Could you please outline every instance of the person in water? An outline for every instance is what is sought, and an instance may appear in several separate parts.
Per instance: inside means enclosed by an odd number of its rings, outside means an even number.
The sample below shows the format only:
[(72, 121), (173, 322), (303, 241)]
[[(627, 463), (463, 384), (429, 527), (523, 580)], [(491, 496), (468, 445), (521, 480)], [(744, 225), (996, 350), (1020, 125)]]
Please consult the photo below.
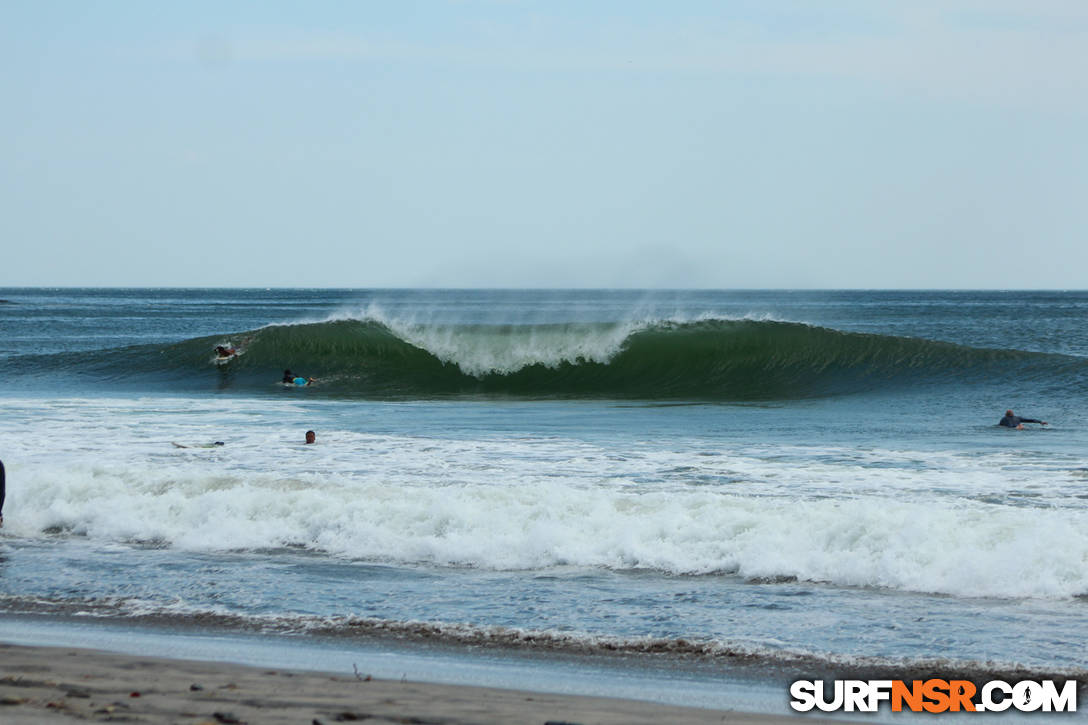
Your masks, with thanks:
[(1011, 409), (1005, 411), (1005, 416), (999, 422), (999, 426), (1023, 430), (1023, 423), (1035, 423), (1043, 425), (1047, 425), (1046, 421), (1016, 416)]
[(284, 371), (282, 383), (288, 385), (305, 386), (315, 382), (315, 378), (311, 377), (305, 377), (293, 374), (290, 369)]
[(236, 353), (236, 349), (233, 347), (224, 346), (220, 345), (215, 347), (215, 352), (217, 356), (222, 358), (226, 357), (230, 357)]
[(6, 491), (6, 476), (4, 467), (2, 461), (0, 461), (0, 528), (3, 524), (3, 517), (2, 512)]
[(314, 444), (316, 441), (316, 436), (315, 431), (311, 430), (307, 430), (305, 434), (305, 444)]

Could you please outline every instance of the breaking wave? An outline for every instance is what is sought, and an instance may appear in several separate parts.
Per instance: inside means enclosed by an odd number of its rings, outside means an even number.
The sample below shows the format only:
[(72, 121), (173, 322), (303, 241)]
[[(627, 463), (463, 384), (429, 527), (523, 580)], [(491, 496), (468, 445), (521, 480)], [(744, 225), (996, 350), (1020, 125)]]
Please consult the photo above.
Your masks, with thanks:
[[(1063, 385), (1084, 388), (1088, 363), (1081, 358), (1012, 350), (989, 350), (921, 339), (842, 331), (795, 322), (754, 319), (649, 320), (636, 322), (511, 325), (426, 325), (369, 317), (297, 324), (278, 324), (239, 333), (197, 338), (166, 346), (150, 345), (90, 353), (14, 357), (4, 365), (22, 374), (70, 374), (92, 376), (96, 381), (153, 384), (183, 391), (212, 386), (246, 391), (275, 389), (285, 368), (318, 381), (306, 391), (335, 396), (418, 398), (449, 396), (574, 397), (636, 399), (743, 400), (797, 399), (855, 393), (921, 383), (970, 382), (1004, 376), (1019, 380), (1063, 375)], [(236, 346), (242, 354), (225, 364), (216, 365), (211, 350), (221, 344)]]

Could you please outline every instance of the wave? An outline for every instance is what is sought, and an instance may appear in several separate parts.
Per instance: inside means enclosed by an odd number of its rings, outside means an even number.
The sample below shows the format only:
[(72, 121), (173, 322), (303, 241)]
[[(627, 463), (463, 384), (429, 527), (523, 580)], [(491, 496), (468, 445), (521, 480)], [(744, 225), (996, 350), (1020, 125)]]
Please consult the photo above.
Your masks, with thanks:
[(582, 656), (644, 656), (690, 660), (728, 661), (730, 666), (769, 667), (777, 672), (798, 670), (838, 672), (840, 677), (927, 679), (934, 676), (957, 679), (999, 679), (1014, 681), (1028, 678), (1085, 681), (1088, 671), (1080, 667), (1032, 664), (1007, 661), (936, 657), (864, 656), (826, 652), (747, 641), (697, 637), (621, 636), (562, 629), (542, 629), (454, 622), (386, 619), (354, 615), (326, 616), (307, 614), (256, 614), (203, 609), (177, 603), (165, 605), (134, 599), (101, 597), (90, 600), (60, 600), (0, 595), (0, 610), (12, 614), (120, 619), (127, 624), (167, 625), (174, 629), (188, 626), (226, 631), (251, 631), (276, 635), (307, 635), (341, 639), (383, 639), (486, 649), (526, 650)]
[[(271, 390), (287, 368), (318, 381), (311, 389), (322, 394), (373, 397), (493, 396), (725, 400), (761, 400), (810, 398), (931, 382), (968, 383), (1000, 376), (1076, 375), (1083, 387), (1088, 361), (1061, 355), (975, 348), (937, 341), (837, 330), (795, 322), (755, 319), (648, 320), (639, 322), (514, 325), (424, 325), (370, 317), (275, 325), (238, 333), (196, 338), (168, 346), (148, 345), (91, 353), (15, 357), (4, 364), (21, 375), (63, 372), (110, 382), (156, 381), (177, 388)], [(226, 365), (215, 365), (211, 350), (221, 344), (235, 345), (243, 353)]]
[(1088, 595), (1088, 511), (1080, 508), (1026, 507), (957, 499), (936, 506), (931, 500), (912, 500), (900, 491), (836, 498), (799, 495), (745, 495), (730, 489), (711, 488), (651, 490), (596, 486), (545, 477), (524, 486), (461, 482), (452, 474), (444, 485), (421, 486), (413, 482), (313, 472), (289, 474), (226, 472), (216, 461), (194, 456), (192, 461), (168, 467), (109, 464), (38, 467), (11, 496), (10, 504), (20, 515), (4, 526), (14, 536), (75, 535), (92, 541), (161, 546), (203, 552), (258, 551), (287, 547), (350, 560), (502, 571), (541, 571), (570, 566), (615, 571), (652, 571), (669, 575), (735, 576), (754, 581), (804, 581), (968, 597), (1064, 599)]

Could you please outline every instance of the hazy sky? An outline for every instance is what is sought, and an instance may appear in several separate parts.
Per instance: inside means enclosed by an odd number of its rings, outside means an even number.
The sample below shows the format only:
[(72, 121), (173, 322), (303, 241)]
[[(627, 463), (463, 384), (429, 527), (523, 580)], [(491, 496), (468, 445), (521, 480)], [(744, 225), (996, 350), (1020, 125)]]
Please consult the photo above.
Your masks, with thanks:
[(263, 286), (440, 286), (1088, 288), (1088, 3), (1083, 0), (795, 0), (676, 2), (443, 1), (419, 2), (69, 2), (0, 0), (0, 285)]

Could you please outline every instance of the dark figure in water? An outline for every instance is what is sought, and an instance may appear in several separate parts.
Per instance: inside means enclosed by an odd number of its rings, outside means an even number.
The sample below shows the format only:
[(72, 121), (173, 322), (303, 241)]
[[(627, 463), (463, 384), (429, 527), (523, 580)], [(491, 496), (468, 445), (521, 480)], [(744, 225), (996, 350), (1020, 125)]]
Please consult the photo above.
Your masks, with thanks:
[(3, 517), (2, 512), (6, 491), (6, 475), (2, 461), (0, 461), (0, 528), (3, 524)]
[(305, 444), (311, 444), (315, 443), (316, 439), (316, 433), (312, 430), (308, 430), (305, 434)]
[(287, 385), (306, 386), (316, 381), (314, 377), (305, 377), (292, 373), (289, 369), (284, 371), (282, 383)]
[(1023, 430), (1023, 423), (1036, 423), (1047, 426), (1047, 422), (1035, 419), (1021, 417), (1014, 415), (1013, 411), (1009, 408), (1006, 412), (1004, 417), (999, 422), (999, 426)]
[(236, 349), (234, 347), (220, 346), (216, 346), (215, 351), (216, 355), (221, 358), (230, 357), (236, 353)]

